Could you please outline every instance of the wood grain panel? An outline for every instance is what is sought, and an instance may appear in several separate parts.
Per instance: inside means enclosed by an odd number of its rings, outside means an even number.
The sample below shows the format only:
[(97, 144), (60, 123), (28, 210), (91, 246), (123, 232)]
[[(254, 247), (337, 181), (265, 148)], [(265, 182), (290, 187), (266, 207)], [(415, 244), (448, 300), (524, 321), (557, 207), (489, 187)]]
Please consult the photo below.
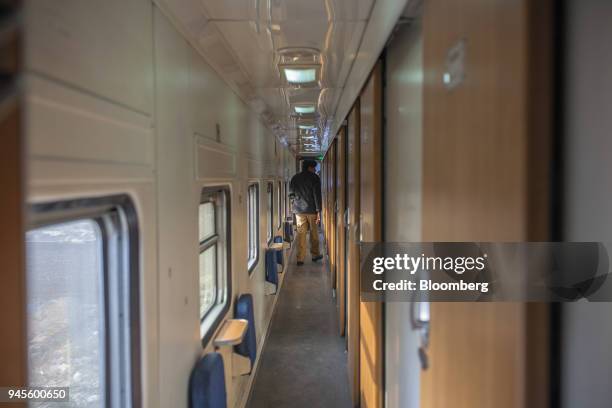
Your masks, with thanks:
[[(361, 148), (360, 205), (360, 241), (365, 242), (378, 242), (382, 240), (382, 63), (378, 62), (374, 69), (361, 94), (360, 99), (361, 132), (360, 139)], [(383, 406), (384, 387), (383, 382), (384, 361), (383, 346), (383, 315), (381, 302), (360, 302), (360, 372), (361, 408), (378, 408)]]
[[(549, 2), (485, 0), (433, 0), (425, 3), (424, 20), (424, 90), (423, 241), (513, 241), (546, 240), (548, 228), (547, 175), (550, 145), (549, 112), (550, 107), (549, 90), (546, 82), (534, 82), (534, 73), (541, 73), (542, 64), (549, 58), (533, 49), (551, 46), (542, 36), (550, 19), (532, 20), (534, 8), (540, 8), (541, 18), (550, 12)], [(545, 305), (517, 303), (476, 304), (472, 303), (433, 303), (431, 310), (430, 368), (422, 373), (421, 406), (427, 408), (542, 407), (547, 405), (547, 309)], [(442, 82), (447, 52), (462, 39), (466, 45), (466, 75), (463, 83), (448, 91)], [(541, 32), (533, 31), (539, 23)]]
[[(2, 264), (2, 273), (0, 273), (0, 319), (4, 335), (0, 337), (0, 354), (2, 361), (0, 365), (0, 386), (24, 386), (26, 382), (26, 335), (24, 235), (24, 151), (21, 129), (21, 116), (16, 99), (0, 102), (0, 134), (2, 135), (0, 153), (0, 161), (3, 165), (3, 169), (0, 173), (0, 182), (3, 192), (3, 197), (0, 201), (0, 257)], [(25, 406), (25, 404), (8, 404), (16, 407)]]
[[(3, 91), (0, 95), (0, 162), (2, 166), (0, 173), (0, 186), (2, 186), (2, 197), (0, 201), (0, 321), (2, 325), (2, 334), (0, 340), (0, 386), (25, 386), (27, 379), (27, 354), (25, 264), (24, 234), (25, 228), (25, 147), (23, 133), (23, 112), (18, 83), (22, 69), (22, 27), (20, 17), (21, 1), (12, 1), (3, 3), (3, 18), (0, 22), (0, 54), (3, 58), (0, 68), (0, 87)], [(1, 406), (24, 407), (26, 403), (0, 403)]]
[(328, 166), (329, 158), (328, 153), (324, 157), (321, 170), (322, 178), (322, 185), (323, 203), (322, 214), (321, 214), (323, 225), (323, 230), (326, 243), (328, 238), (328, 216), (329, 212), (328, 208), (329, 204), (328, 183), (329, 178), (328, 173)]
[(339, 332), (341, 336), (345, 334), (346, 316), (346, 253), (346, 235), (344, 214), (346, 209), (346, 128), (343, 126), (337, 136), (337, 150), (336, 154), (337, 162), (336, 179), (337, 193), (336, 243), (337, 241), (336, 249), (337, 301)]
[(336, 187), (335, 183), (336, 179), (336, 154), (337, 144), (335, 139), (329, 151), (329, 215), (328, 219), (329, 225), (328, 249), (332, 288), (336, 289), (336, 242), (335, 238), (336, 220), (336, 214), (335, 210), (336, 204)]
[(359, 256), (359, 236), (358, 227), (360, 208), (360, 112), (360, 104), (358, 99), (348, 117), (347, 134), (347, 205), (348, 215), (347, 238), (347, 350), (349, 383), (353, 405), (358, 407), (360, 394), (359, 385), (360, 372), (359, 350), (360, 336), (359, 332), (360, 294)]

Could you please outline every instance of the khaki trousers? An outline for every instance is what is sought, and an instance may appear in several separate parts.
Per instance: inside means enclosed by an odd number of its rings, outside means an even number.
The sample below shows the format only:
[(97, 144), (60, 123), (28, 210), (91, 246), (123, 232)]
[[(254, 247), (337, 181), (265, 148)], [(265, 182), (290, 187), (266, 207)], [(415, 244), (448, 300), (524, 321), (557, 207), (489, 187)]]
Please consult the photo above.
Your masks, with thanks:
[(297, 233), (296, 237), (297, 245), (297, 261), (303, 262), (306, 254), (306, 235), (310, 230), (310, 250), (312, 257), (320, 255), (319, 248), (319, 234), (316, 221), (317, 219), (317, 214), (296, 214), (297, 228)]

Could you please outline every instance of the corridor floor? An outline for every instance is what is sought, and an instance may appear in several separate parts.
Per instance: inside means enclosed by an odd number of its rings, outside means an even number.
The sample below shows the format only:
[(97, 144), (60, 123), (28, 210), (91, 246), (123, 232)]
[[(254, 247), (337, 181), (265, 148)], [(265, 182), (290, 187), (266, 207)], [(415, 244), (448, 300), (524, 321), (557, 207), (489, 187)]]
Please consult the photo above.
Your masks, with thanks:
[(332, 407), (342, 408), (351, 406), (348, 385), (344, 339), (338, 335), (338, 325), (335, 301), (332, 297), (331, 282), (327, 264), (322, 262), (314, 263), (308, 258), (303, 266), (296, 266), (294, 254), (290, 261), (276, 307), (267, 341), (264, 348), (260, 365), (257, 371), (252, 393), (247, 408), (271, 408)]

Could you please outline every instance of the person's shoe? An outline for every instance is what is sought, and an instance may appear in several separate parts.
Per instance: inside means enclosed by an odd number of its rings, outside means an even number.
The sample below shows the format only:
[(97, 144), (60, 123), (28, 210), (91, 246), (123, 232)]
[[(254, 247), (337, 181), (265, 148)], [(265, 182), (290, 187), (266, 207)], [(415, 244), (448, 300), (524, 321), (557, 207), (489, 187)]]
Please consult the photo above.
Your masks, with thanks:
[(316, 255), (318, 256), (313, 256), (312, 259), (313, 262), (316, 262), (322, 259), (323, 257), (323, 255)]
[(297, 261), (297, 266), (301, 266), (305, 263), (303, 261)]

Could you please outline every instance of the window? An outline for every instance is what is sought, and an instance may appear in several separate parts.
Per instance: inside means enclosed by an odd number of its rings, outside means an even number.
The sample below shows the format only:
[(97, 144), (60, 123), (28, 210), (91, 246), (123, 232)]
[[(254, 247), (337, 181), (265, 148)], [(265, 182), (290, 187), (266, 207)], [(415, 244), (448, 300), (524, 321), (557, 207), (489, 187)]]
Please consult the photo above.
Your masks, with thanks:
[(285, 181), (285, 216), (287, 217), (291, 217), (291, 202), (289, 198), (289, 182)]
[(282, 208), (282, 185), (281, 181), (278, 181), (277, 186), (277, 209), (278, 225), (277, 229), (280, 229), (282, 226), (282, 217), (283, 219), (282, 213), (283, 215)]
[(200, 333), (204, 347), (229, 308), (229, 298), (231, 290), (231, 279), (229, 258), (230, 254), (230, 206), (229, 191), (224, 188), (206, 188), (202, 191), (199, 209), (199, 267)]
[(115, 196), (106, 198), (79, 200), (33, 205), (31, 209), (32, 225), (25, 237), (26, 251), (28, 386), (38, 386), (69, 387), (71, 403), (78, 407), (139, 406), (139, 326), (137, 217), (130, 200), (125, 196)]
[(274, 187), (272, 182), (268, 182), (267, 185), (267, 241), (269, 244), (272, 240), (273, 234), (273, 228), (274, 208), (273, 202), (274, 198), (273, 195), (273, 191)]
[(247, 217), (248, 239), (248, 269), (249, 273), (253, 271), (258, 261), (259, 255), (259, 185), (255, 183), (250, 185), (249, 184), (247, 195)]

